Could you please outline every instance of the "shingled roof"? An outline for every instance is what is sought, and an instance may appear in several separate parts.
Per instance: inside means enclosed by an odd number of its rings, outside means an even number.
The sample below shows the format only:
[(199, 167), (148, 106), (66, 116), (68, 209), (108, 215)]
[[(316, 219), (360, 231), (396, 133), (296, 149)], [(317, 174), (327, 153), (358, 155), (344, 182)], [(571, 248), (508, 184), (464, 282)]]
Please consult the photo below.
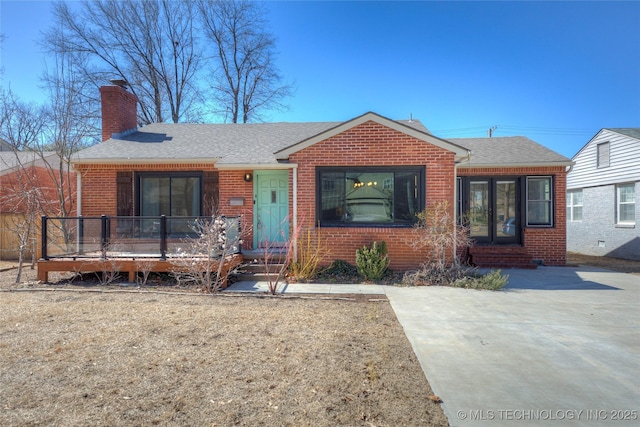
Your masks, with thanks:
[(523, 136), (512, 136), (510, 137), (472, 138), (463, 138), (449, 139), (452, 143), (461, 145), (471, 150), (471, 157), (469, 161), (459, 165), (462, 167), (490, 167), (531, 166), (562, 165), (567, 166), (572, 164), (570, 159), (555, 152)]
[[(238, 165), (251, 165), (258, 166), (278, 163), (277, 152), (342, 126), (346, 122), (313, 122), (297, 123), (282, 122), (276, 123), (224, 124), (188, 124), (158, 123), (148, 125), (133, 133), (108, 140), (78, 152), (73, 161), (75, 163), (123, 163), (204, 162), (215, 162), (218, 167), (232, 167)], [(414, 120), (394, 121), (427, 136), (429, 131), (420, 121)]]
[(80, 151), (73, 160), (74, 163), (114, 163), (125, 164), (148, 163), (175, 163), (214, 162), (218, 168), (232, 168), (245, 166), (266, 167), (286, 160), (288, 154), (358, 123), (370, 119), (410, 134), (430, 143), (442, 146), (455, 152), (461, 158), (472, 150), (471, 162), (462, 162), (461, 167), (542, 165), (553, 164), (571, 164), (571, 160), (525, 137), (468, 138), (444, 139), (433, 136), (419, 120), (390, 120), (374, 113), (367, 113), (347, 122), (262, 123), (242, 124), (172, 124), (162, 123), (150, 124), (128, 135), (109, 139), (102, 143)]
[(625, 135), (640, 140), (640, 128), (605, 128), (605, 129)]

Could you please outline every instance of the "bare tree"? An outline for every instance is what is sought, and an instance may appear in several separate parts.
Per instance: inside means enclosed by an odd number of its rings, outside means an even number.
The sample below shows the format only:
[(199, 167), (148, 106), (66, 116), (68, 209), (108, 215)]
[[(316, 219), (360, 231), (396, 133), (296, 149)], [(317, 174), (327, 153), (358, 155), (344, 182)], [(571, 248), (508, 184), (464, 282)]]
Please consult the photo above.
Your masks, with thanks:
[(32, 244), (35, 238), (38, 214), (46, 208), (46, 197), (43, 193), (45, 189), (33, 167), (39, 158), (36, 152), (28, 149), (37, 143), (41, 136), (46, 123), (46, 115), (43, 108), (34, 104), (22, 102), (9, 90), (0, 93), (0, 137), (10, 144), (13, 151), (11, 157), (2, 157), (3, 167), (8, 173), (3, 177), (0, 195), (0, 205), (6, 213), (12, 214), (11, 218), (6, 220), (6, 226), (16, 237), (18, 245), (18, 265), (16, 283), (20, 281), (24, 261), (28, 250), (33, 248)]
[(139, 100), (139, 118), (142, 123), (163, 122), (168, 115), (173, 122), (179, 122), (197, 95), (195, 79), (200, 59), (200, 55), (195, 42), (193, 7), (190, 1), (152, 0), (139, 1), (129, 0), (104, 0), (91, 2), (85, 1), (75, 11), (65, 2), (54, 3), (55, 23), (44, 38), (51, 51), (89, 54), (93, 61), (86, 63), (85, 72), (98, 86), (110, 78), (116, 77), (127, 81)]
[[(32, 145), (31, 149), (37, 152), (45, 166), (48, 177), (56, 188), (57, 208), (56, 216), (71, 216), (75, 208), (75, 185), (71, 162), (72, 156), (80, 149), (100, 140), (100, 102), (94, 94), (98, 92), (97, 87), (84, 75), (83, 58), (64, 51), (53, 55), (53, 65), (44, 72), (42, 78), (49, 102), (46, 108), (47, 123), (40, 141)], [(52, 151), (56, 156), (46, 155)]]
[(9, 207), (8, 213), (14, 214), (5, 220), (4, 224), (10, 232), (14, 234), (17, 239), (18, 247), (18, 265), (15, 282), (20, 283), (25, 261), (29, 252), (31, 253), (31, 268), (34, 269), (38, 213), (42, 210), (43, 190), (38, 184), (37, 175), (33, 173), (33, 168), (19, 167), (10, 180), (6, 180), (3, 184), (5, 188), (0, 196), (0, 204)]
[(45, 124), (46, 113), (43, 107), (33, 103), (27, 103), (23, 102), (9, 89), (0, 93), (0, 137), (9, 143), (13, 147), (15, 151), (19, 151), (37, 144), (42, 134)]
[(198, 5), (206, 37), (213, 43), (214, 53), (212, 67), (212, 82), (213, 96), (224, 114), (230, 114), (230, 120), (234, 123), (251, 121), (260, 117), (260, 112), (269, 109), (284, 109), (283, 99), (291, 95), (293, 89), (292, 85), (285, 84), (274, 62), (275, 52), (275, 40), (272, 34), (268, 32), (265, 9), (261, 4), (247, 0), (227, 0), (215, 1), (199, 0)]

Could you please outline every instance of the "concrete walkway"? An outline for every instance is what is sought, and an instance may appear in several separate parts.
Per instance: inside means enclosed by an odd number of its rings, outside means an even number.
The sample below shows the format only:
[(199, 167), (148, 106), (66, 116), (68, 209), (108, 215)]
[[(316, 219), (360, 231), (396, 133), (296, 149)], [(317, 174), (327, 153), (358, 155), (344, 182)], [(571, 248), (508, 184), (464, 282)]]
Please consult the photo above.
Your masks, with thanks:
[[(410, 288), (373, 285), (347, 285), (289, 284), (278, 289), (285, 293), (338, 293), (386, 294), (434, 391), (443, 401), (443, 406), (451, 426), (589, 426), (640, 425), (640, 277), (591, 268), (542, 267), (535, 270), (504, 270), (510, 277), (508, 286), (500, 292), (480, 291), (441, 287)], [(241, 282), (232, 285), (226, 292), (265, 292), (267, 284), (263, 282)]]

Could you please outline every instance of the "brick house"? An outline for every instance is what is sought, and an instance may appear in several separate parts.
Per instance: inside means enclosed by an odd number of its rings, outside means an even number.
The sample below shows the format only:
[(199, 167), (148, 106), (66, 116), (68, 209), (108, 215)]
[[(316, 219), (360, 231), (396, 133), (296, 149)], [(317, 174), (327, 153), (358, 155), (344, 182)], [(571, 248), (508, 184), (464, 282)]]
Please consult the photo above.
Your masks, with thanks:
[[(76, 177), (74, 172), (57, 174), (56, 167), (60, 162), (59, 156), (54, 152), (14, 151), (10, 145), (0, 139), (0, 260), (18, 259), (20, 242), (16, 232), (30, 216), (35, 216), (39, 220), (40, 216), (44, 214), (55, 216), (60, 215), (59, 186), (69, 187), (69, 191), (64, 192), (66, 208), (70, 210), (74, 209)], [(33, 238), (34, 242), (38, 241), (37, 235), (40, 230), (38, 223), (33, 225)], [(34, 246), (30, 245), (25, 255), (30, 257)]]
[(507, 258), (514, 257), (530, 265), (532, 260), (549, 265), (565, 264), (565, 198), (566, 170), (570, 160), (524, 137), (444, 140), (433, 135), (417, 120), (395, 121), (370, 112), (345, 122), (228, 124), (153, 124), (137, 129), (135, 114), (136, 97), (119, 86), (101, 87), (103, 110), (103, 143), (81, 151), (73, 161), (80, 178), (78, 213), (84, 215), (148, 216), (161, 214), (179, 216), (209, 215), (215, 210), (229, 216), (242, 215), (248, 234), (244, 240), (244, 250), (259, 249), (264, 242), (287, 241), (291, 229), (320, 230), (334, 258), (354, 262), (356, 248), (382, 240), (387, 243), (392, 268), (400, 270), (417, 267), (426, 260), (426, 254), (413, 249), (410, 243), (415, 214), (438, 201), (448, 201), (459, 214), (467, 211), (473, 236), (479, 244), (470, 254), (477, 264), (505, 264)]

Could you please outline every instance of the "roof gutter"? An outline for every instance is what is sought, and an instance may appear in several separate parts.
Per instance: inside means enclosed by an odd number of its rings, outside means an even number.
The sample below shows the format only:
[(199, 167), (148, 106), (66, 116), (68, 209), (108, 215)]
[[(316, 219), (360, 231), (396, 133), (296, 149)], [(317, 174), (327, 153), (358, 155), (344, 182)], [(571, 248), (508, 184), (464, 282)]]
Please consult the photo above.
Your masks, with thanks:
[(463, 168), (480, 168), (515, 167), (519, 168), (526, 167), (543, 167), (572, 166), (576, 163), (570, 161), (566, 162), (544, 162), (522, 163), (479, 163), (473, 164), (469, 161), (470, 162), (463, 164), (458, 165)]
[(129, 165), (152, 164), (156, 165), (165, 164), (174, 164), (215, 163), (219, 161), (219, 158), (204, 158), (182, 159), (177, 158), (175, 159), (142, 159), (120, 158), (96, 158), (92, 159), (72, 159), (71, 163), (75, 165), (90, 164), (112, 164)]
[(216, 164), (216, 168), (220, 170), (283, 170), (294, 169), (298, 167), (298, 164), (294, 163), (253, 163), (224, 164), (220, 164)]

